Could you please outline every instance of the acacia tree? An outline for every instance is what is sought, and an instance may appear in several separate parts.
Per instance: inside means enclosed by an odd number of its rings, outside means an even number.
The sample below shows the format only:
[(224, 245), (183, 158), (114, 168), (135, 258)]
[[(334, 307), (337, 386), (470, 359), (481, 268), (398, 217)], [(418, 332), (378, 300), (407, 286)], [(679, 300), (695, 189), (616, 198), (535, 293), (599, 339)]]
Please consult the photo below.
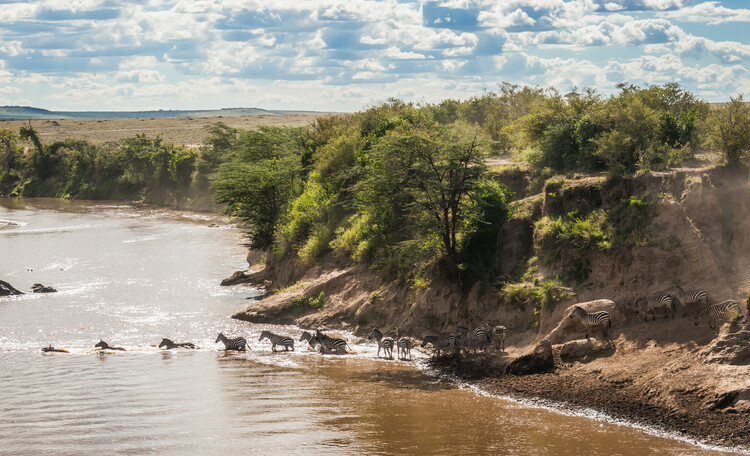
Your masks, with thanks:
[(728, 166), (741, 166), (743, 158), (750, 152), (750, 106), (744, 102), (744, 96), (739, 94), (736, 98), (730, 97), (730, 102), (712, 111), (711, 127), (712, 131), (711, 141), (717, 148), (721, 150)]

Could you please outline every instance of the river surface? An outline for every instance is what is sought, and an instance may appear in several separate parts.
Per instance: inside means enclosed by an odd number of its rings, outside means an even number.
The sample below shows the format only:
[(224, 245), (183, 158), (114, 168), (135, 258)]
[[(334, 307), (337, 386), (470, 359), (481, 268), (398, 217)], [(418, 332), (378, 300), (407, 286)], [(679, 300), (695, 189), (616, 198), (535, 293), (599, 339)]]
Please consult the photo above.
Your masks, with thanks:
[[(56, 287), (59, 293), (0, 298), (0, 455), (136, 455), (359, 454), (646, 455), (697, 455), (721, 453), (623, 425), (563, 414), (477, 393), (470, 389), (429, 375), (420, 362), (377, 361), (374, 346), (349, 339), (356, 355), (322, 356), (299, 346), (295, 353), (271, 353), (269, 343), (256, 340), (262, 328), (297, 336), (300, 328), (259, 326), (233, 320), (229, 316), (249, 304), (258, 291), (242, 287), (219, 287), (220, 279), (247, 266), (241, 232), (218, 217), (112, 203), (73, 202), (47, 199), (15, 200), (0, 198), (0, 278), (27, 292), (35, 282)], [(218, 332), (246, 336), (252, 349), (244, 354), (226, 354), (214, 341)], [(163, 351), (154, 346), (164, 338), (195, 342), (201, 349), (193, 351)], [(93, 347), (100, 339), (126, 348), (127, 352), (97, 353)], [(39, 348), (52, 344), (71, 352), (43, 354)]]

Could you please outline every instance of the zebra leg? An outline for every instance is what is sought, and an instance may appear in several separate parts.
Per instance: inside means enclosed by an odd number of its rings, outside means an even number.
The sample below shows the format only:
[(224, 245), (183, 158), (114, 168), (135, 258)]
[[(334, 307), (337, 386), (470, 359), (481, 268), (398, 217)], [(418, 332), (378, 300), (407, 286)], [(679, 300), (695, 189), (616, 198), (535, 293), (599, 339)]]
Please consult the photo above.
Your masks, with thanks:
[(712, 328), (710, 329), (714, 329), (716, 328), (716, 324), (715, 319), (710, 319), (709, 322), (709, 326)]

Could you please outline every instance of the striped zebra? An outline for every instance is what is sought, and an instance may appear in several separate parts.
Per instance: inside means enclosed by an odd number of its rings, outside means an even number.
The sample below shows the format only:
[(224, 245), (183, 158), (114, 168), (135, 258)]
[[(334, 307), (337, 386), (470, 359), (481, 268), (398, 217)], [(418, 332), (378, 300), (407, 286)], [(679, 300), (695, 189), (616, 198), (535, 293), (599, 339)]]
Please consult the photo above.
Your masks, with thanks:
[(299, 340), (301, 342), (307, 341), (310, 348), (314, 350), (318, 342), (317, 338), (314, 335), (307, 331), (303, 331), (301, 336)]
[(683, 311), (683, 317), (687, 315), (688, 307), (689, 305), (696, 304), (703, 307), (708, 305), (708, 292), (703, 289), (685, 291), (680, 287), (674, 284), (670, 294), (681, 304)]
[(275, 346), (280, 345), (284, 347), (285, 351), (288, 351), (290, 347), (293, 352), (294, 350), (294, 340), (289, 337), (278, 335), (269, 331), (264, 330), (261, 333), (258, 340), (259, 342), (264, 339), (268, 339), (272, 344), (272, 351), (275, 352)]
[(183, 348), (192, 349), (196, 349), (196, 347), (193, 343), (187, 342), (179, 343), (175, 343), (169, 339), (164, 338), (158, 346), (158, 348), (164, 347), (167, 349)]
[(246, 340), (242, 337), (228, 338), (222, 334), (224, 333), (220, 333), (214, 343), (222, 342), (225, 346), (225, 350), (246, 351)]
[(694, 316), (694, 324), (699, 326), (699, 319), (708, 317), (709, 321), (709, 326), (714, 330), (716, 326), (716, 317), (725, 317), (735, 315), (743, 316), (742, 312), (738, 302), (734, 300), (727, 300), (722, 302), (703, 307), (696, 312)]
[(491, 340), (491, 333), (487, 329), (483, 327), (479, 327), (474, 330), (471, 335), (472, 343), (474, 345), (475, 351), (478, 349), (484, 351), (489, 344)]
[(325, 351), (329, 351), (334, 352), (341, 354), (346, 354), (347, 352), (346, 348), (348, 346), (345, 340), (338, 338), (332, 338), (328, 336), (323, 333), (318, 329), (314, 337), (315, 337), (320, 346), (320, 353), (325, 353)]
[(669, 317), (669, 313), (672, 313), (672, 317), (673, 319), (676, 313), (676, 308), (674, 302), (674, 298), (670, 295), (657, 295), (659, 296), (644, 297), (640, 298), (635, 301), (635, 312), (637, 313), (644, 312), (645, 321), (647, 321), (648, 312), (651, 312), (653, 316), (653, 320), (655, 320), (655, 308), (660, 307), (664, 307), (666, 311), (665, 318)]
[(409, 360), (411, 358), (410, 351), (413, 345), (411, 340), (407, 337), (401, 337), (401, 332), (398, 326), (395, 329), (395, 337), (397, 348), (397, 354), (400, 359), (406, 359), (407, 355)]
[(503, 353), (505, 350), (505, 346), (506, 328), (503, 326), (494, 326), (492, 333), (495, 344), (496, 349), (500, 349)]
[(109, 350), (126, 351), (124, 348), (120, 347), (116, 347), (110, 346), (105, 342), (103, 340), (99, 340), (101, 341), (95, 345), (96, 348), (100, 348), (102, 350)]
[(473, 345), (473, 338), (468, 327), (458, 326), (456, 329), (456, 335), (455, 348), (458, 348), (460, 354), (461, 349), (465, 348), (468, 353), (471, 349)]
[(392, 350), (395, 344), (394, 340), (388, 337), (384, 338), (382, 332), (377, 329), (373, 329), (368, 336), (368, 340), (376, 340), (378, 344), (378, 351), (377, 355), (379, 358), (381, 348), (383, 349), (385, 354), (387, 358), (392, 359)]
[(454, 335), (450, 335), (443, 337), (433, 335), (429, 335), (424, 337), (421, 347), (423, 348), (427, 346), (427, 344), (432, 344), (434, 349), (433, 356), (437, 355), (439, 357), (441, 350), (445, 349), (450, 348), (455, 350), (457, 337)]
[(589, 328), (593, 326), (603, 326), (603, 337), (606, 337), (608, 333), (608, 328), (611, 328), (611, 319), (609, 313), (605, 311), (601, 311), (589, 313), (579, 306), (574, 306), (569, 318), (573, 319), (577, 319), (582, 323), (583, 323), (586, 329), (586, 338), (589, 339)]

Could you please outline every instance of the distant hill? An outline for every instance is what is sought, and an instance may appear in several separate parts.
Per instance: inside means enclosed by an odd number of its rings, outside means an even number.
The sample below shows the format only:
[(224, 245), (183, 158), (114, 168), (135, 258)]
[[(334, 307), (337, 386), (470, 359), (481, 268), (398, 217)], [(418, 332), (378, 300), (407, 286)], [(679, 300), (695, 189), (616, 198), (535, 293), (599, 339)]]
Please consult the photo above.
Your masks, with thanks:
[(267, 110), (258, 108), (229, 108), (213, 110), (167, 110), (145, 111), (52, 111), (40, 108), (25, 106), (0, 106), (0, 120), (41, 120), (64, 119), (116, 119), (149, 118), (177, 118), (192, 117), (196, 118), (226, 116), (224, 117), (247, 116), (259, 116), (264, 115), (271, 116), (282, 115), (311, 114), (316, 112), (310, 111)]

